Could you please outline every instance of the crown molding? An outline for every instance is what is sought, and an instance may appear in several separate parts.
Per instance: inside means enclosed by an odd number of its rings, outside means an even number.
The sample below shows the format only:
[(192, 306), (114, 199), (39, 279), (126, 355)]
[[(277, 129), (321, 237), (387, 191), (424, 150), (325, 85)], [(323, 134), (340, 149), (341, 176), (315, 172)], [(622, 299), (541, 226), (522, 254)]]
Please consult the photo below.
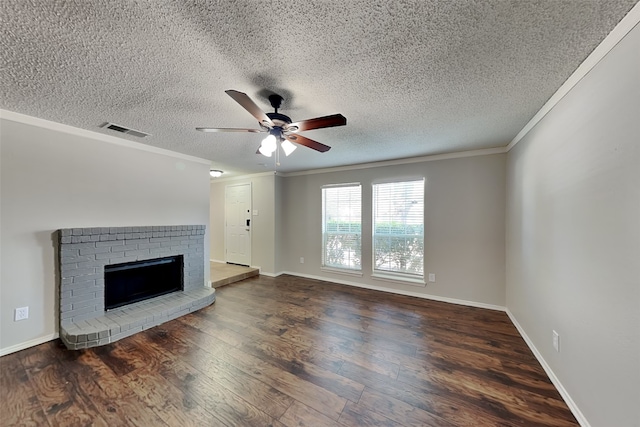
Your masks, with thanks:
[(51, 121), (31, 116), (2, 109), (0, 109), (0, 119), (11, 121), (50, 130), (55, 131), (117, 145), (171, 157), (203, 164), (211, 165), (210, 161), (205, 159), (176, 152), (112, 136)]
[(640, 21), (640, 2), (638, 2), (607, 36), (580, 65), (574, 72), (523, 128), (506, 147), (506, 151), (509, 151), (529, 133), (564, 97), (634, 28)]
[(252, 174), (232, 176), (215, 178), (211, 177), (210, 181), (213, 183), (225, 182), (234, 181), (245, 180), (262, 177), (271, 176), (283, 176), (280, 172), (271, 171), (269, 172), (264, 172)]
[(285, 173), (279, 173), (278, 175), (285, 177), (319, 174), (334, 172), (347, 171), (382, 167), (425, 162), (479, 156), (497, 154), (501, 154), (506, 152), (506, 147), (497, 147), (493, 148), (465, 151), (433, 155), (424, 156), (400, 159), (376, 162), (357, 164), (345, 166), (327, 168), (304, 171)]

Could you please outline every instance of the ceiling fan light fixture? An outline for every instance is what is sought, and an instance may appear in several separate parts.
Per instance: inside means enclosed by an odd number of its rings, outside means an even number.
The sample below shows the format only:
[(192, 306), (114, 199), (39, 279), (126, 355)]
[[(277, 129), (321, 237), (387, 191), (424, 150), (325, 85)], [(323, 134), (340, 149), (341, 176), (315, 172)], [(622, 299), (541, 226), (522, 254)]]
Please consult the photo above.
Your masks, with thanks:
[(281, 146), (286, 156), (289, 156), (297, 147), (292, 143), (288, 140), (284, 140), (281, 142)]
[(271, 151), (266, 150), (264, 146), (262, 146), (259, 148), (259, 152), (263, 155), (267, 157), (271, 157), (272, 153)]
[(223, 172), (224, 171), (218, 170), (210, 170), (210, 176), (214, 178), (218, 178), (218, 177), (222, 176)]
[(274, 152), (277, 148), (277, 141), (275, 136), (271, 134), (270, 134), (263, 140), (261, 144), (260, 151), (263, 155), (266, 151), (270, 154)]

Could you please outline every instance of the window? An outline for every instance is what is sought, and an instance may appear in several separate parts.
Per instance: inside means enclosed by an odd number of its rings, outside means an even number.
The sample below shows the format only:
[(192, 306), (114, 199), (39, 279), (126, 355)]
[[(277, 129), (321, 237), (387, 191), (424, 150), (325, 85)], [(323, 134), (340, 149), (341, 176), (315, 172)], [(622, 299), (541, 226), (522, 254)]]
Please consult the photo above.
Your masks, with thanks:
[(327, 186), (322, 188), (322, 196), (323, 216), (322, 221), (323, 253), (322, 266), (325, 267), (361, 271), (361, 184), (347, 184), (338, 186)]
[(424, 268), (424, 179), (415, 181), (384, 183), (373, 185), (373, 270), (374, 276), (395, 275), (404, 276), (407, 280), (417, 279), (423, 283)]

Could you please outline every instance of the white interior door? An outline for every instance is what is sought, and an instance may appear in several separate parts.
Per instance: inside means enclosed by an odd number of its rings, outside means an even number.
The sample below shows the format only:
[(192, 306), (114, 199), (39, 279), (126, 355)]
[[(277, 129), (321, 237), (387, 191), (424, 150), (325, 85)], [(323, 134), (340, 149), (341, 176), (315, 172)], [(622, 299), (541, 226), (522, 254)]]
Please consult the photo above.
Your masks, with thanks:
[(251, 184), (230, 185), (226, 186), (225, 193), (225, 220), (226, 226), (225, 237), (225, 246), (226, 262), (236, 264), (251, 266), (251, 194)]

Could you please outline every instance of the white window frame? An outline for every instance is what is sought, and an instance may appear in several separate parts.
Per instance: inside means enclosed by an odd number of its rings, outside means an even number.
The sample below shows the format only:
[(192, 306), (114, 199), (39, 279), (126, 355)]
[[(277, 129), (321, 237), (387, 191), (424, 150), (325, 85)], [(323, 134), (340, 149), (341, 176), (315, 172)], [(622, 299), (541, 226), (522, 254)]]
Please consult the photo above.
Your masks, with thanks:
[[(362, 276), (362, 186), (360, 182), (326, 185), (322, 186), (322, 222), (321, 239), (322, 249), (321, 270), (344, 274)], [(346, 266), (332, 265), (327, 263), (327, 250), (326, 246), (327, 226), (327, 210), (326, 201), (327, 192), (333, 189), (339, 189), (342, 188), (357, 188), (359, 195), (359, 215), (358, 220), (360, 228), (359, 232), (348, 231), (347, 234), (353, 234), (358, 236), (360, 242), (359, 265), (350, 267)]]
[[(425, 179), (423, 177), (414, 179), (408, 178), (401, 181), (390, 181), (376, 182), (372, 183), (372, 223), (371, 232), (372, 236), (371, 247), (372, 251), (371, 255), (372, 261), (372, 277), (382, 280), (395, 281), (400, 281), (422, 286), (426, 285), (424, 271), (425, 260), (424, 257), (424, 220), (425, 212), (424, 208), (425, 196)], [(406, 236), (418, 236), (422, 243), (422, 255), (420, 272), (398, 271), (391, 269), (378, 268), (376, 265), (376, 244), (378, 236), (376, 234), (376, 222), (379, 218), (378, 208), (380, 203), (377, 191), (378, 186), (383, 186), (397, 184), (408, 183), (409, 182), (421, 182), (422, 190), (420, 194), (421, 200), (417, 201), (417, 207), (421, 222), (420, 226), (421, 230), (421, 234), (409, 234)], [(389, 217), (389, 212), (384, 216)], [(407, 226), (406, 222), (402, 226)]]

